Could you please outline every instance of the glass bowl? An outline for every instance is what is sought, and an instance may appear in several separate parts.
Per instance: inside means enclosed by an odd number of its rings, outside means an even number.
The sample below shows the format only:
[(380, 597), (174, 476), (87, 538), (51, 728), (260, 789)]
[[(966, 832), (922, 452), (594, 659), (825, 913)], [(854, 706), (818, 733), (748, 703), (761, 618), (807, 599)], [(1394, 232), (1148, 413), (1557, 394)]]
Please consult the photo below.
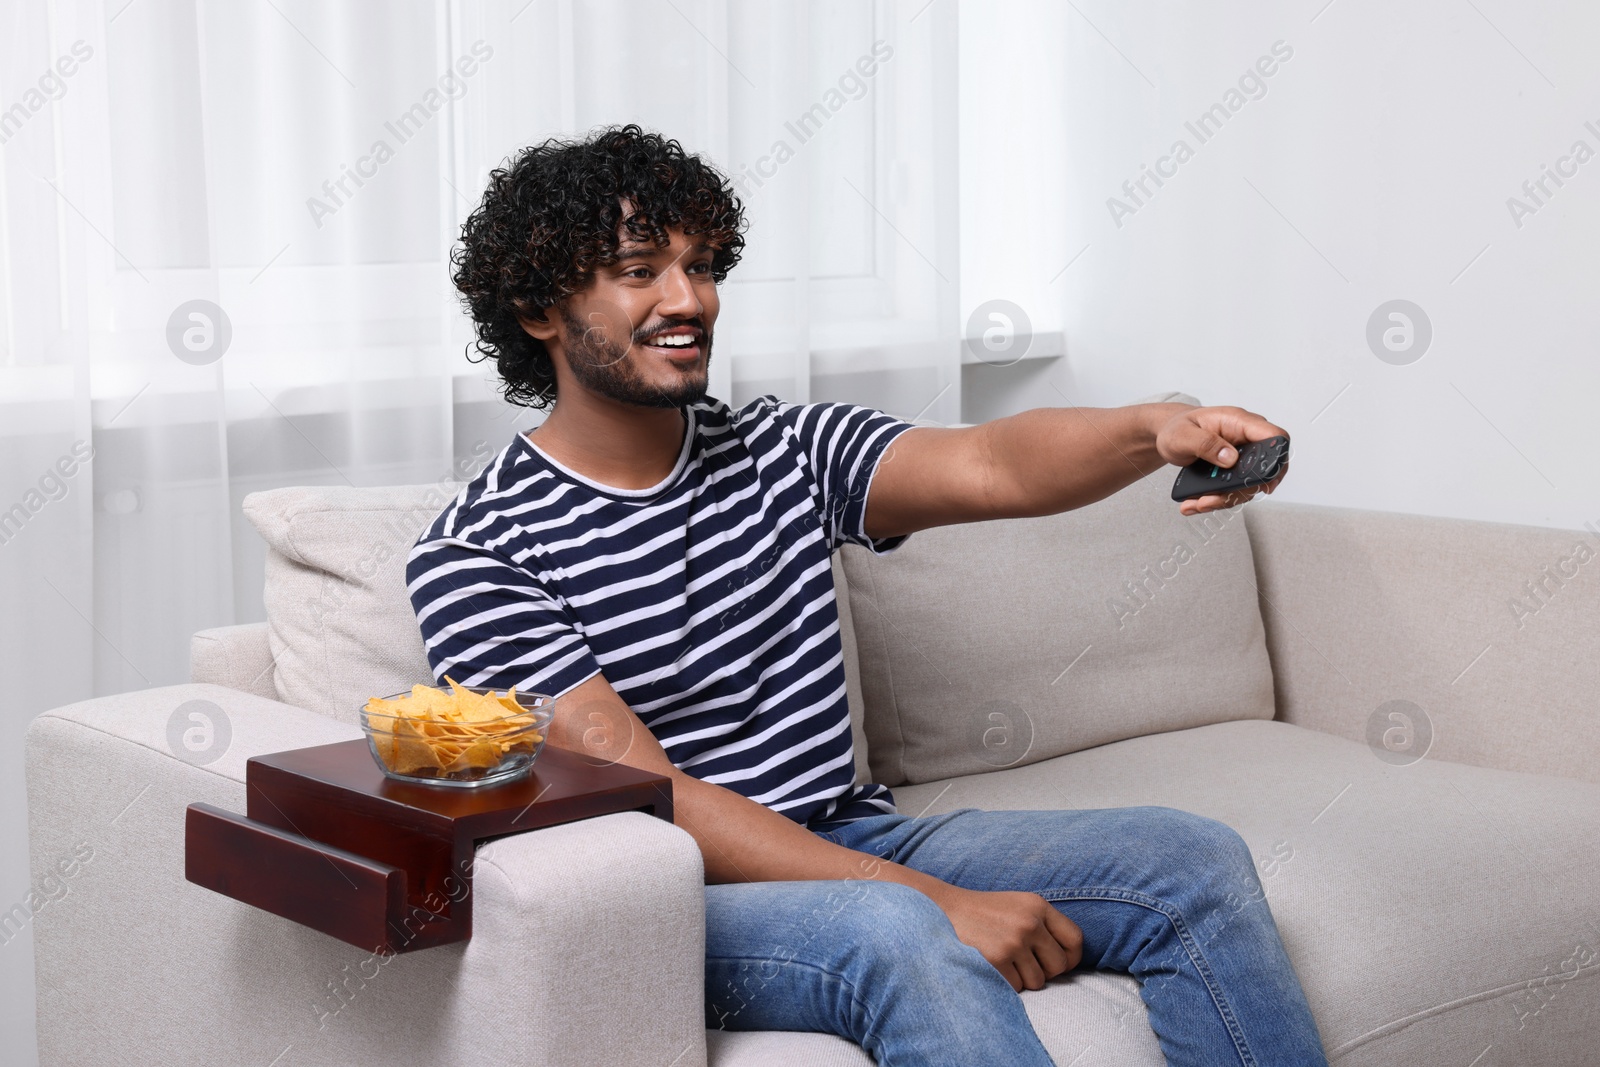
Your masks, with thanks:
[[(401, 715), (360, 708), (360, 720), (371, 754), (386, 777), (410, 783), (462, 787), (473, 787), (512, 780), (529, 773), (546, 740), (553, 715), (553, 698), (544, 694), (518, 692), (515, 696), (519, 711), (477, 721), (461, 722)], [(478, 695), (505, 694), (505, 690), (463, 686)], [(395, 701), (413, 697), (409, 691), (381, 699)]]

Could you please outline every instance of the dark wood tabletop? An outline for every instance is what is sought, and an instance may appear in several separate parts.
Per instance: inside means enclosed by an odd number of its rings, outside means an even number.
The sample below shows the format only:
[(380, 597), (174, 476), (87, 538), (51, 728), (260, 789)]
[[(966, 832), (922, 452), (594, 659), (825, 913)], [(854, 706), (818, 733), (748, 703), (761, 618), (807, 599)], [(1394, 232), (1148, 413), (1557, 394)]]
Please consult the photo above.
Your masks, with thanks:
[(247, 810), (243, 816), (203, 803), (190, 804), (186, 817), (186, 878), (192, 882), (374, 952), (405, 952), (466, 940), (471, 937), (472, 863), (478, 841), (620, 811), (642, 811), (672, 822), (671, 784), (666, 777), (545, 744), (529, 774), (512, 780), (471, 787), (415, 784), (386, 777), (363, 739), (252, 757), (246, 764)]

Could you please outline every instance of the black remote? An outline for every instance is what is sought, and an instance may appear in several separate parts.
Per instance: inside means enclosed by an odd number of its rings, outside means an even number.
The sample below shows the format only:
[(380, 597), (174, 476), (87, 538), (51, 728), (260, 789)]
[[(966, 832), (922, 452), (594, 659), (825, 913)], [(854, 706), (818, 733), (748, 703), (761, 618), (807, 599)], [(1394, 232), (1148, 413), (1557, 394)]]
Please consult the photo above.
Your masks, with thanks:
[(1238, 449), (1238, 457), (1232, 467), (1222, 468), (1208, 460), (1200, 460), (1181, 469), (1173, 487), (1172, 500), (1181, 501), (1208, 494), (1224, 494), (1265, 484), (1277, 477), (1289, 455), (1289, 437), (1280, 435), (1264, 440), (1247, 443)]

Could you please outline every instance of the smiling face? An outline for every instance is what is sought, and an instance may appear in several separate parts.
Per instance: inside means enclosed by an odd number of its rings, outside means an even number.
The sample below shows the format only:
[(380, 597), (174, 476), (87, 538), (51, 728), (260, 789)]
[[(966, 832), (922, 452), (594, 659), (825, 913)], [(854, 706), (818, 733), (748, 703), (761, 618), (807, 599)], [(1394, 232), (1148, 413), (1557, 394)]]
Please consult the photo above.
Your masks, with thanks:
[(714, 248), (678, 229), (668, 228), (669, 244), (661, 248), (624, 236), (615, 260), (595, 270), (591, 285), (558, 307), (559, 331), (530, 329), (537, 336), (547, 331), (553, 335), (544, 339), (554, 358), (566, 364), (575, 386), (623, 404), (672, 409), (705, 398), (713, 330), (719, 307), (717, 289), (711, 273)]

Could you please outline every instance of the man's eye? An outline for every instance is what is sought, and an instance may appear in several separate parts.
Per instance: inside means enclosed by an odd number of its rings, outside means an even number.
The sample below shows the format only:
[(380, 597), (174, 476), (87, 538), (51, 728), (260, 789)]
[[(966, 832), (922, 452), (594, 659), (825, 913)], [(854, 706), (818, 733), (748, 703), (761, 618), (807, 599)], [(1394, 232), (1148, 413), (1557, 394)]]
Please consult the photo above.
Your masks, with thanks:
[(649, 268), (641, 266), (636, 267), (624, 272), (624, 277), (647, 277), (649, 273)]

